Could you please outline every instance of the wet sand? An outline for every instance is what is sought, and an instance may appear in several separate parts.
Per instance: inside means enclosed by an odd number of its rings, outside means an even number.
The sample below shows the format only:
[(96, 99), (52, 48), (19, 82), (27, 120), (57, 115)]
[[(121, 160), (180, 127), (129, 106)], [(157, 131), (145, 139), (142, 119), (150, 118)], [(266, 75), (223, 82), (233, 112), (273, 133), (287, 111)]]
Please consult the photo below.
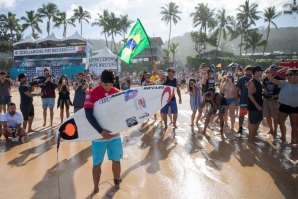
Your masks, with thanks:
[[(183, 94), (183, 104), (179, 106), (178, 129), (169, 128), (167, 132), (163, 133), (160, 126), (150, 122), (133, 128), (123, 134), (124, 157), (122, 161), (122, 176), (123, 182), (120, 190), (113, 189), (113, 178), (111, 170), (111, 162), (106, 158), (102, 166), (102, 173), (100, 191), (94, 198), (119, 198), (123, 199), (142, 198), (165, 198), (173, 199), (180, 198), (184, 199), (195, 198), (268, 198), (273, 199), (278, 198), (298, 198), (298, 146), (294, 146), (287, 143), (283, 144), (278, 140), (274, 140), (266, 133), (269, 129), (263, 126), (260, 130), (259, 137), (254, 144), (247, 144), (247, 129), (242, 137), (226, 129), (224, 139), (221, 138), (217, 125), (211, 123), (207, 136), (203, 136), (196, 126), (193, 130), (189, 125), (191, 112), (189, 105), (189, 98), (188, 94)], [(17, 142), (6, 144), (2, 135), (0, 143), (0, 198), (6, 199), (15, 198), (58, 199), (60, 186), (60, 197), (64, 199), (76, 199), (88, 198), (93, 188), (91, 171), (92, 167), (92, 162), (90, 142), (73, 143), (69, 142), (62, 142), (60, 147), (58, 161), (57, 156), (55, 132), (57, 127), (42, 127), (43, 122), (40, 98), (35, 98), (35, 119), (33, 125), (36, 132), (29, 134), (26, 142), (21, 144)], [(59, 110), (55, 108), (55, 126), (60, 124)], [(13, 101), (19, 105), (19, 93), (14, 92)], [(290, 131), (286, 138), (290, 141)]]

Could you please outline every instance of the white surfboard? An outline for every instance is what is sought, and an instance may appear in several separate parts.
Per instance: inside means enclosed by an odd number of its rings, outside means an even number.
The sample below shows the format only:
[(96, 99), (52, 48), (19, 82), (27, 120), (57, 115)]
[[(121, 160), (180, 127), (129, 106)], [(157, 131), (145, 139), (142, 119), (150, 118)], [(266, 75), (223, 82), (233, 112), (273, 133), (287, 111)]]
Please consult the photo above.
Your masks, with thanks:
[[(148, 86), (135, 88), (120, 92), (97, 101), (94, 105), (94, 116), (101, 127), (112, 132), (111, 134), (116, 134), (138, 124), (142, 123), (157, 112), (168, 103), (175, 93), (175, 88), (173, 87), (162, 85), (155, 85), (153, 86)], [(84, 109), (81, 110), (72, 115), (68, 120), (63, 123), (58, 130), (62, 139), (72, 141), (85, 141), (103, 138), (92, 126), (86, 118)]]

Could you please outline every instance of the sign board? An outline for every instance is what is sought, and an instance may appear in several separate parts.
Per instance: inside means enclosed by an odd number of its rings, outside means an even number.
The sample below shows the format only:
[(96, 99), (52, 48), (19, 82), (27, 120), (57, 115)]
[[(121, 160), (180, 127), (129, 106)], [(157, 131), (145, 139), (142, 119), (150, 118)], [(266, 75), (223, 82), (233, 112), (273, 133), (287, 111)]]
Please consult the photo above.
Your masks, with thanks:
[(66, 46), (68, 47), (64, 47), (46, 48), (26, 49), (14, 50), (14, 56), (23, 56), (40, 55), (44, 55), (61, 54), (68, 54), (75, 53), (79, 51), (83, 51), (84, 49), (83, 47), (79, 46)]
[(116, 58), (91, 58), (93, 59), (89, 59), (89, 71), (93, 74), (99, 75), (101, 74), (103, 70), (108, 69), (114, 70), (118, 70), (118, 63)]

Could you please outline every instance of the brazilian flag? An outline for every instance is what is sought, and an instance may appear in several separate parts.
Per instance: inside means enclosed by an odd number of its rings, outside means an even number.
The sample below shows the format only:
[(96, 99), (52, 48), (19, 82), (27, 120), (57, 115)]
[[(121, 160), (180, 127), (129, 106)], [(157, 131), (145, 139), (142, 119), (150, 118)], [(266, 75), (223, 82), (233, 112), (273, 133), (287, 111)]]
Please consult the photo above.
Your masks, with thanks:
[(133, 58), (140, 53), (147, 47), (150, 45), (150, 41), (144, 28), (139, 19), (137, 19), (137, 21), (133, 28), (132, 29), (126, 43), (118, 54), (119, 58), (128, 64), (130, 64), (132, 58)]

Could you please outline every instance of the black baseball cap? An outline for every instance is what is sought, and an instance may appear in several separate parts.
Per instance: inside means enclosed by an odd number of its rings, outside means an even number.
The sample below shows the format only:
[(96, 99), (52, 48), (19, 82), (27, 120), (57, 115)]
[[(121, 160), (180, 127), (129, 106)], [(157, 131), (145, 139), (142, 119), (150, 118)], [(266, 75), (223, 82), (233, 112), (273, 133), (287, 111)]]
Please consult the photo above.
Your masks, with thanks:
[(27, 75), (23, 73), (22, 73), (18, 75), (18, 81), (19, 81), (25, 77), (27, 77)]
[(254, 66), (252, 69), (252, 71), (253, 73), (261, 71), (265, 71), (259, 66)]
[(173, 68), (169, 68), (168, 67), (167, 72), (175, 72), (175, 69)]
[(252, 71), (253, 69), (253, 68), (251, 65), (247, 65), (245, 68), (245, 70), (249, 70)]
[(279, 67), (276, 65), (274, 64), (270, 66), (269, 69), (272, 70), (277, 70)]

